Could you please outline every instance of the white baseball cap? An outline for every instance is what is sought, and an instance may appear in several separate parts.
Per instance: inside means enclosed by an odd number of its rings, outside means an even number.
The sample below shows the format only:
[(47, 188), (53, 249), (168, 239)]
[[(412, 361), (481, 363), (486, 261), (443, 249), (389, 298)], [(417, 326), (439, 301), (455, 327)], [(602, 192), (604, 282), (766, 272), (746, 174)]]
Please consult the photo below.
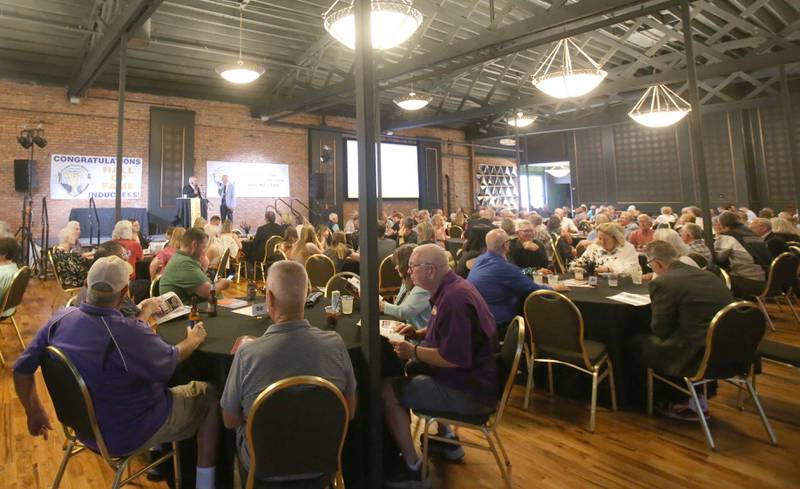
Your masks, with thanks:
[(110, 256), (97, 259), (90, 269), (87, 276), (87, 284), (90, 289), (98, 284), (105, 284), (112, 288), (112, 292), (119, 292), (129, 284), (129, 278), (133, 270), (130, 264), (123, 259), (117, 256)]

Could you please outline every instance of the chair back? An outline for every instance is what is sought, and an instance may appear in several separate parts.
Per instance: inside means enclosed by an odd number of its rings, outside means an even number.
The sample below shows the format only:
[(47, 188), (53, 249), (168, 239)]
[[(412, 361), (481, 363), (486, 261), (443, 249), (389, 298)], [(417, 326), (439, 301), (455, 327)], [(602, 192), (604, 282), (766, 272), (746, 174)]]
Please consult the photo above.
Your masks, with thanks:
[(280, 236), (277, 235), (269, 237), (265, 244), (264, 258), (263, 258), (262, 262), (266, 264), (268, 260), (272, 258), (275, 253), (276, 248), (284, 239)]
[(798, 274), (800, 267), (800, 257), (794, 253), (784, 252), (777, 256), (771, 263), (762, 297), (772, 297), (782, 294), (789, 294), (796, 286)]
[(448, 236), (451, 238), (461, 238), (463, 235), (464, 231), (462, 227), (455, 225), (451, 225), (449, 229), (448, 230)]
[(358, 296), (353, 286), (347, 279), (355, 278), (360, 280), (360, 276), (358, 274), (351, 272), (339, 272), (334, 275), (327, 283), (325, 287), (325, 297), (330, 298), (333, 291), (338, 291), (347, 295), (352, 295), (357, 298)]
[(765, 333), (766, 327), (766, 317), (756, 304), (748, 301), (738, 301), (727, 305), (717, 313), (711, 321), (706, 338), (706, 346), (703, 359), (693, 380), (697, 381), (705, 378), (714, 379), (725, 379), (742, 375), (748, 375), (755, 360), (758, 347)]
[(502, 389), (495, 416), (494, 424), (499, 424), (501, 420), (510, 395), (519, 366), (522, 353), (525, 335), (525, 320), (520, 316), (515, 316), (507, 329), (503, 344), (500, 350), (496, 356), (499, 378)]
[(52, 248), (47, 250), (47, 255), (55, 277), (60, 287), (65, 290), (69, 288), (64, 285), (60, 276), (53, 253)]
[(348, 427), (349, 417), (348, 407), (344, 397), (337, 387), (327, 380), (314, 376), (298, 376), (284, 379), (269, 385), (255, 400), (248, 415), (246, 436), (251, 460), (246, 487), (251, 488), (257, 479), (314, 473), (333, 474), (341, 472), (341, 453)]
[(693, 260), (701, 269), (706, 269), (708, 266), (708, 262), (706, 258), (698, 253), (689, 253), (687, 256)]
[(794, 246), (796, 245), (790, 245), (788, 250), (798, 256), (800, 256), (800, 245)]
[(226, 248), (223, 253), (218, 263), (214, 281), (216, 281), (227, 276), (227, 271), (230, 265), (230, 249)]
[(65, 307), (78, 307), (79, 305), (78, 300), (79, 296), (78, 295), (74, 295), (68, 299), (65, 305)]
[(276, 248), (274, 255), (275, 257), (275, 261), (286, 260), (288, 259), (286, 255), (283, 250), (279, 249)]
[(17, 307), (21, 304), (24, 294), (31, 276), (31, 272), (28, 266), (24, 266), (14, 274), (11, 284), (7, 290), (5, 295), (2, 299), (2, 306), (0, 309), (0, 313), (4, 312), (9, 309)]
[(309, 256), (305, 263), (306, 272), (307, 272), (311, 286), (317, 288), (324, 288), (328, 282), (336, 273), (334, 262), (327, 256), (322, 254), (315, 254), (310, 256)]
[(731, 280), (730, 275), (725, 269), (721, 268), (719, 268), (719, 275), (722, 279), (728, 290), (732, 290), (732, 284)]
[(524, 310), (525, 319), (530, 329), (531, 352), (535, 352), (536, 345), (577, 353), (582, 356), (586, 368), (592, 368), (584, 346), (584, 323), (581, 313), (572, 301), (564, 295), (555, 291), (542, 289), (533, 292), (525, 299)]
[(92, 400), (84, 380), (68, 357), (59, 349), (53, 346), (48, 346), (40, 359), (42, 374), (59, 422), (63, 425), (65, 430), (70, 429), (82, 440), (92, 439), (96, 442), (101, 453), (107, 460), (111, 459), (97, 422)]
[(552, 245), (553, 246), (553, 250), (554, 264), (556, 268), (556, 272), (562, 274), (566, 272), (566, 268), (558, 249), (562, 238), (559, 236)]
[(379, 267), (379, 294), (394, 295), (399, 292), (402, 282), (402, 278), (395, 267), (395, 263), (392, 255), (389, 255), (382, 260)]
[(160, 291), (159, 286), (161, 277), (159, 276), (158, 276), (151, 281), (150, 288), (150, 297), (157, 297), (160, 295)]

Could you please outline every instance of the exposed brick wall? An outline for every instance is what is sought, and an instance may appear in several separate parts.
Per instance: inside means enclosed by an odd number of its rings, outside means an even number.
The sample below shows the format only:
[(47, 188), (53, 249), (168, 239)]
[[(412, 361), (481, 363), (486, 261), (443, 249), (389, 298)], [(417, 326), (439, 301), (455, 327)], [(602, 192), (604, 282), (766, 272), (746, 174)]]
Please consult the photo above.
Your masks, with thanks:
[[(43, 121), (49, 145), (44, 149), (35, 149), (37, 185), (34, 191), (34, 234), (38, 233), (42, 197), (50, 194), (50, 154), (116, 155), (116, 132), (117, 94), (113, 91), (93, 88), (79, 104), (69, 104), (64, 88), (19, 83), (0, 80), (0, 219), (8, 222), (14, 231), (20, 224), (20, 213), (23, 194), (13, 192), (13, 159), (27, 159), (28, 153), (15, 140), (23, 125)], [(284, 163), (290, 166), (291, 194), (304, 202), (308, 202), (308, 134), (307, 130), (265, 125), (250, 116), (250, 108), (242, 105), (128, 92), (126, 96), (124, 155), (143, 158), (142, 199), (122, 201), (124, 207), (147, 207), (148, 181), (149, 120), (151, 107), (166, 107), (195, 111), (195, 174), (205, 180), (206, 160), (219, 160), (266, 163)], [(421, 128), (397, 133), (402, 135), (433, 137), (443, 139), (443, 174), (450, 176), (453, 207), (471, 207), (470, 182), (471, 176), (470, 160), (447, 157), (447, 153), (468, 156), (468, 148), (462, 145), (446, 145), (447, 141), (463, 142), (463, 131), (433, 128)], [(245, 221), (253, 225), (262, 224), (264, 208), (272, 199), (239, 198), (236, 213), (236, 225)], [(87, 207), (88, 201), (48, 200), (52, 237), (65, 224), (72, 206)], [(399, 200), (386, 202), (385, 210), (397, 209), (405, 212), (419, 205), (416, 200)], [(355, 121), (347, 118), (327, 117), (325, 123), (335, 127), (355, 129)], [(300, 115), (287, 120), (298, 123), (319, 124), (321, 118), (311, 115)], [(355, 201), (345, 205), (345, 216), (350, 215), (357, 205)], [(99, 200), (98, 207), (114, 207), (114, 200)], [(212, 199), (212, 213), (218, 209), (218, 199)]]

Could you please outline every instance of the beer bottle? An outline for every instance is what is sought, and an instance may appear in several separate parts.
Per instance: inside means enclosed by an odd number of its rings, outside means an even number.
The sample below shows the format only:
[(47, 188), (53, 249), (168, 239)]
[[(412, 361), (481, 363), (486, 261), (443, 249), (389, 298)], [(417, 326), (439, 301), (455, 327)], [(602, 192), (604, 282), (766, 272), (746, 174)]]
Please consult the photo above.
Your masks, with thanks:
[(198, 299), (196, 295), (192, 295), (191, 302), (191, 307), (189, 315), (189, 326), (194, 327), (196, 323), (200, 322), (201, 319), (198, 310)]
[(213, 281), (211, 284), (210, 294), (208, 300), (208, 313), (209, 317), (217, 317), (217, 301), (215, 285)]

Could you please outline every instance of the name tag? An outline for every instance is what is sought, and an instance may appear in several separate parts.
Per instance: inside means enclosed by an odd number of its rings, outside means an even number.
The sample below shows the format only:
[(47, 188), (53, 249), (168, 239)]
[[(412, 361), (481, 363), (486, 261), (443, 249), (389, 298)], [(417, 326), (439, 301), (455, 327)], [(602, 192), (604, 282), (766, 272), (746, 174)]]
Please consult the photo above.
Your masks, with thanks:
[(262, 316), (266, 315), (267, 310), (266, 303), (254, 303), (252, 306), (252, 315), (255, 316)]

